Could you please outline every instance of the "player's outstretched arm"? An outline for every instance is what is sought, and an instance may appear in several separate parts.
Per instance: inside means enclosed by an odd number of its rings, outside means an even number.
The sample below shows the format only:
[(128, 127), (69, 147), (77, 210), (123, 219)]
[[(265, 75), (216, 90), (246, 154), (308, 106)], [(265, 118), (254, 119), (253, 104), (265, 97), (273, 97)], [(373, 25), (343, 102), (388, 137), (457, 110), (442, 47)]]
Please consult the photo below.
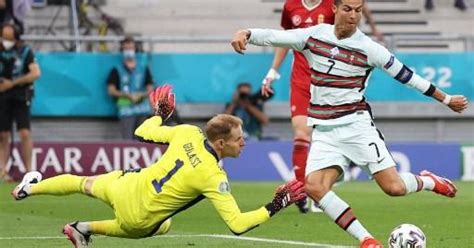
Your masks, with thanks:
[(174, 94), (170, 85), (164, 85), (159, 87), (155, 90), (150, 92), (149, 97), (150, 103), (154, 111), (155, 116), (152, 117), (146, 120), (136, 129), (134, 134), (139, 139), (150, 142), (157, 143), (170, 143), (176, 132), (174, 127), (161, 126), (162, 122), (169, 118), (173, 112), (175, 108), (175, 98)]
[(468, 106), (468, 102), (465, 96), (461, 95), (452, 95), (447, 94), (422, 77), (417, 74), (411, 69), (400, 61), (384, 47), (377, 43), (372, 41), (368, 41), (372, 44), (369, 45), (368, 54), (370, 63), (380, 68), (399, 82), (415, 89), (427, 96), (429, 96), (443, 103), (455, 112), (462, 113)]
[[(230, 192), (226, 192), (211, 190), (217, 187), (214, 186), (209, 187), (208, 191), (204, 192), (204, 194), (212, 203), (231, 231), (236, 235), (240, 235), (251, 230), (267, 220), (272, 216), (284, 208), (305, 197), (303, 184), (294, 180), (278, 187), (272, 201), (264, 206), (256, 210), (242, 213)], [(221, 185), (229, 185), (225, 182), (220, 183), (218, 188), (226, 188)]]
[(235, 33), (231, 42), (231, 44), (235, 51), (241, 54), (245, 52), (248, 43), (259, 46), (270, 46), (277, 47), (290, 48), (295, 50), (302, 51), (305, 47), (307, 39), (313, 34), (321, 27), (315, 26), (311, 27), (299, 29), (287, 30), (261, 29), (248, 29), (240, 30)]
[(431, 96), (433, 98), (444, 104), (454, 111), (454, 112), (461, 113), (468, 107), (468, 102), (466, 97), (462, 95), (450, 95), (437, 88), (436, 88)]

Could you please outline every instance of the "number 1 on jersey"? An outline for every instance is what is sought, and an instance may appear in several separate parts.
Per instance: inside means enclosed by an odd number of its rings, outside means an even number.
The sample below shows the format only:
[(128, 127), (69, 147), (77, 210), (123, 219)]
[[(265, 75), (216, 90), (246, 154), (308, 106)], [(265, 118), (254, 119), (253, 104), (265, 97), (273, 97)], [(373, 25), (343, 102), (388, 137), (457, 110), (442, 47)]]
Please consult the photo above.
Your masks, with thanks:
[(152, 182), (156, 192), (159, 193), (162, 191), (162, 188), (165, 183), (169, 180), (170, 180), (173, 175), (184, 165), (184, 162), (182, 160), (178, 159), (175, 162), (175, 166), (162, 178), (158, 181), (155, 178)]

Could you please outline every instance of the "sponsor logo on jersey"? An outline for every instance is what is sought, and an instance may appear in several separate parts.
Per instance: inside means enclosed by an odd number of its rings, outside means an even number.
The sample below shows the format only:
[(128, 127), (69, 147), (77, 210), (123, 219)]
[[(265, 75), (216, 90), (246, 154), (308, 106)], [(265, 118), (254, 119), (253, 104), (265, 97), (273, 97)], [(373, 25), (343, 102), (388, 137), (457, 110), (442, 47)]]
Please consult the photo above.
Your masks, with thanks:
[(228, 182), (226, 181), (224, 181), (219, 184), (219, 189), (218, 189), (220, 193), (230, 193), (230, 186)]
[(318, 24), (323, 23), (324, 23), (324, 18), (326, 17), (322, 14), (319, 14), (318, 17), (318, 21), (317, 22)]
[(301, 23), (301, 17), (298, 15), (296, 15), (291, 18), (291, 19), (294, 26), (299, 26)]
[(306, 24), (312, 24), (313, 22), (312, 18), (310, 17), (308, 17), (305, 21)]
[(335, 47), (330, 50), (331, 56), (331, 57), (335, 57), (336, 56), (340, 53), (338, 47)]

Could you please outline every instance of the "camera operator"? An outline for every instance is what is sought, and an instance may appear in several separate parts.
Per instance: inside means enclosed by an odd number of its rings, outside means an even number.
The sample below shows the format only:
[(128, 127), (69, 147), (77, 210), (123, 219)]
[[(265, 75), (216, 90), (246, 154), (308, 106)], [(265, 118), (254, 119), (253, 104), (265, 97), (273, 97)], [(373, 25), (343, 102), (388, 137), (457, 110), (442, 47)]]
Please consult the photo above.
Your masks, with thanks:
[(262, 139), (262, 126), (268, 123), (270, 118), (266, 115), (263, 110), (264, 102), (272, 96), (266, 97), (262, 96), (260, 92), (252, 94), (252, 88), (251, 84), (246, 82), (238, 83), (236, 90), (233, 95), (232, 101), (226, 105), (225, 114), (230, 114), (239, 117), (243, 120), (243, 127), (244, 135), (246, 139)]

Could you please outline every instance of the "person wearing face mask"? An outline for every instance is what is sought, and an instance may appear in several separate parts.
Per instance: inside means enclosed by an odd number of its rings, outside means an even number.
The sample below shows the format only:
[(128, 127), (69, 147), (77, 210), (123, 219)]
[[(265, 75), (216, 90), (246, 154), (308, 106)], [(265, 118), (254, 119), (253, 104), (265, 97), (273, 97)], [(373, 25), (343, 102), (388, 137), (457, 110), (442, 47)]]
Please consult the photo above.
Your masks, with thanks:
[(21, 34), (20, 29), (12, 24), (6, 24), (2, 26), (2, 34), (0, 50), (0, 176), (1, 180), (8, 181), (12, 180), (9, 176), (6, 167), (10, 152), (13, 123), (15, 123), (20, 139), (20, 152), (26, 171), (31, 170), (33, 141), (32, 142), (30, 127), (30, 114), (31, 100), (33, 93), (33, 82), (40, 77), (40, 70), (33, 53), (31, 47), (23, 43), (20, 39)]
[(122, 139), (133, 139), (133, 131), (151, 112), (147, 96), (148, 92), (152, 90), (153, 86), (153, 81), (151, 73), (147, 65), (137, 60), (136, 55), (136, 43), (132, 37), (125, 37), (121, 44), (122, 59), (121, 63), (113, 68), (109, 75), (107, 82), (109, 95), (115, 98), (118, 111), (118, 115), (120, 122)]

